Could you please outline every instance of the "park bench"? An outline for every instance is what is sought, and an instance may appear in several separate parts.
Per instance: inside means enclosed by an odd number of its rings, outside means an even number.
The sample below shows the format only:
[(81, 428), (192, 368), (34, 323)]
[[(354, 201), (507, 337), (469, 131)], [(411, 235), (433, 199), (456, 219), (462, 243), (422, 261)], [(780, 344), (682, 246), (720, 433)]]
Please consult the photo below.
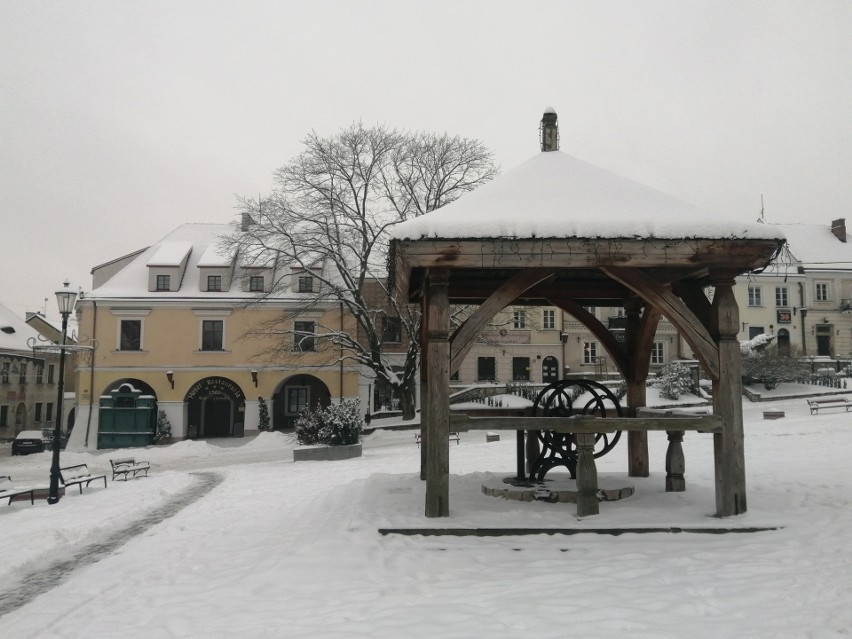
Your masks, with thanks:
[(32, 504), (34, 504), (34, 493), (36, 489), (31, 487), (15, 487), (10, 476), (0, 476), (0, 499), (8, 498), (8, 504), (9, 506), (16, 497), (28, 494)]
[(126, 481), (131, 475), (135, 479), (139, 474), (143, 474), (146, 478), (150, 467), (149, 461), (136, 461), (135, 458), (122, 458), (120, 459), (110, 460), (114, 481), (117, 477), (121, 477)]
[[(458, 444), (460, 444), (460, 437), (459, 432), (448, 432), (448, 441), (454, 441)], [(421, 432), (417, 432), (415, 435), (415, 440), (418, 447), (419, 448), (421, 441)]]
[(87, 464), (79, 464), (60, 469), (60, 479), (66, 488), (74, 485), (78, 485), (81, 495), (82, 493), (84, 484), (87, 488), (91, 482), (96, 480), (103, 479), (105, 488), (107, 484), (106, 474), (97, 474), (93, 475), (89, 470)]
[(842, 397), (834, 398), (811, 400), (807, 400), (811, 414), (817, 414), (821, 408), (839, 408), (843, 407), (847, 412), (852, 409), (852, 402), (849, 398)]

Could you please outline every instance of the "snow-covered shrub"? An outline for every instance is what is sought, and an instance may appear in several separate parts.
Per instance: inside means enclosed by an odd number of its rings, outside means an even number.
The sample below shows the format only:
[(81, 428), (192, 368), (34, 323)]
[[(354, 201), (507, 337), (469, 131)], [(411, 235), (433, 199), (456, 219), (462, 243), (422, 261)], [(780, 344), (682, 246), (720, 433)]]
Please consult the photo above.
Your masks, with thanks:
[(680, 395), (689, 391), (693, 385), (692, 375), (689, 366), (675, 362), (664, 367), (661, 371), (658, 384), (660, 395), (664, 398), (674, 400), (678, 399)]
[(744, 384), (762, 384), (766, 390), (772, 390), (781, 382), (793, 382), (809, 376), (808, 367), (792, 354), (787, 356), (780, 353), (776, 347), (752, 352), (744, 355), (742, 359), (741, 368), (742, 379)]
[(764, 351), (774, 340), (776, 336), (762, 333), (749, 340), (740, 342), (740, 346), (742, 355), (745, 356), (758, 352)]
[(360, 441), (362, 423), (359, 400), (344, 400), (337, 404), (333, 404), (324, 408), (317, 406), (315, 411), (307, 410), (301, 413), (295, 422), (295, 432), (300, 445), (324, 444), (334, 446), (355, 444)]
[(161, 439), (171, 437), (171, 424), (164, 410), (159, 410), (158, 412), (156, 429), (153, 440), (155, 442)]

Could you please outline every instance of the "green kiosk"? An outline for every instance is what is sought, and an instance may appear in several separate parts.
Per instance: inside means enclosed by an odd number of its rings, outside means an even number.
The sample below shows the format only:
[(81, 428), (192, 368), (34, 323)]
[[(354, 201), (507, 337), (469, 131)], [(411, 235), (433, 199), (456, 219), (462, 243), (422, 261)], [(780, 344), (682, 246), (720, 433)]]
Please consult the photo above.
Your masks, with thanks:
[(136, 389), (130, 383), (124, 383), (108, 395), (101, 396), (100, 401), (98, 440), (98, 449), (108, 449), (138, 447), (152, 445), (156, 427), (157, 401), (153, 395), (143, 395), (141, 390)]

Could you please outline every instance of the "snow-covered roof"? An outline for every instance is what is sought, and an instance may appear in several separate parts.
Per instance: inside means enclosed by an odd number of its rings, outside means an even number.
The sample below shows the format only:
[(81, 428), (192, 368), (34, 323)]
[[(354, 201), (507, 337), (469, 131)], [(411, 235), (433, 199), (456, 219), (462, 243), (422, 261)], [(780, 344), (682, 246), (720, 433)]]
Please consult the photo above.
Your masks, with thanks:
[[(179, 226), (159, 241), (140, 252), (118, 271), (87, 294), (84, 298), (136, 301), (202, 299), (209, 302), (218, 301), (227, 303), (264, 296), (264, 292), (251, 292), (243, 289), (242, 276), (250, 266), (241, 264), (232, 280), (221, 282), (227, 289), (220, 291), (208, 291), (205, 283), (208, 272), (198, 267), (226, 267), (231, 265), (232, 259), (222, 247), (222, 238), (233, 233), (233, 228), (227, 224), (208, 224), (190, 223)], [(188, 259), (180, 281), (179, 289), (175, 291), (150, 291), (149, 266), (163, 266), (165, 261), (179, 259), (188, 254)], [(290, 293), (283, 291), (274, 293), (275, 299), (287, 299)]]
[[(852, 270), (852, 242), (843, 242), (834, 235), (828, 222), (821, 224), (786, 224), (770, 225), (783, 231), (788, 239), (788, 249), (795, 261), (807, 270)], [(852, 233), (848, 239), (852, 240)]]
[(24, 319), (18, 316), (5, 306), (0, 303), (0, 351), (25, 351), (30, 350), (28, 343), (29, 338), (38, 338), (38, 332), (26, 323)]
[(784, 240), (783, 232), (776, 226), (745, 221), (702, 209), (558, 151), (540, 153), (488, 184), (442, 208), (398, 225), (391, 230), (393, 239), (443, 238), (448, 239), (511, 238), (609, 238), (714, 239), (718, 238)]
[(232, 261), (232, 257), (226, 253), (222, 252), (222, 248), (215, 244), (210, 244), (205, 250), (199, 259), (198, 264), (199, 267), (229, 267)]
[(146, 263), (147, 266), (156, 266), (173, 267), (180, 266), (183, 262), (193, 246), (192, 242), (186, 241), (175, 241), (167, 240), (160, 243), (156, 247), (156, 252), (150, 257)]

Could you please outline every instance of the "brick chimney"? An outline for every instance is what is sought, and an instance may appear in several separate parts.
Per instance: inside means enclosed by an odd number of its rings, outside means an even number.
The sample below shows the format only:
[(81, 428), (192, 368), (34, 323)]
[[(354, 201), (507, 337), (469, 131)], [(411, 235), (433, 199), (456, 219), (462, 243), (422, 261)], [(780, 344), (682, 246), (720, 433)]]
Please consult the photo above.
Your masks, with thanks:
[(544, 112), (540, 125), (541, 141), (541, 150), (545, 152), (558, 150), (559, 146), (559, 138), (557, 120), (557, 115), (555, 111), (552, 107), (547, 107)]
[(842, 242), (846, 243), (846, 233), (845, 218), (839, 218), (831, 222), (831, 232)]

